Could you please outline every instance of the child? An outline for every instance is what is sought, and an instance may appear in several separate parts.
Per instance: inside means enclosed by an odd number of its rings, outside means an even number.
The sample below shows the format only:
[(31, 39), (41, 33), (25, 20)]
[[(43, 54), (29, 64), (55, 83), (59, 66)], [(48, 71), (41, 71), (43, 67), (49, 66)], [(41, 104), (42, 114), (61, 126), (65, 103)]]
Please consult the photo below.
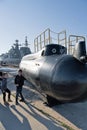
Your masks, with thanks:
[(22, 94), (22, 86), (23, 88), (25, 78), (22, 76), (22, 71), (21, 68), (18, 72), (18, 73), (15, 78), (16, 92), (16, 105), (18, 105), (18, 97), (20, 93), (21, 99), (20, 101), (24, 102), (24, 98)]
[(6, 99), (6, 91), (8, 94), (8, 101), (11, 102), (10, 95), (11, 97), (11, 92), (10, 91), (7, 87), (7, 82), (8, 74), (7, 73), (3, 73), (2, 76), (2, 84), (1, 89), (3, 94), (3, 98), (4, 104), (7, 104)]
[(0, 88), (1, 90), (2, 82), (2, 72), (0, 72)]

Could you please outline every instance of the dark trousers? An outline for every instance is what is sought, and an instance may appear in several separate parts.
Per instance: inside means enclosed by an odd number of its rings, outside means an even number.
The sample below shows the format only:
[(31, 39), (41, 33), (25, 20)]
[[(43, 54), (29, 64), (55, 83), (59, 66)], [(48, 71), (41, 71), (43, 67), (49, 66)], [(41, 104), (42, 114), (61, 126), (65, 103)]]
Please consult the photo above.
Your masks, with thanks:
[(16, 104), (18, 101), (19, 94), (21, 96), (21, 100), (24, 100), (24, 98), (22, 94), (22, 87), (18, 86), (16, 89)]
[(9, 89), (7, 87), (7, 90), (6, 88), (4, 92), (3, 90), (3, 101), (6, 102), (6, 91), (8, 94), (8, 101), (10, 98), (11, 93)]

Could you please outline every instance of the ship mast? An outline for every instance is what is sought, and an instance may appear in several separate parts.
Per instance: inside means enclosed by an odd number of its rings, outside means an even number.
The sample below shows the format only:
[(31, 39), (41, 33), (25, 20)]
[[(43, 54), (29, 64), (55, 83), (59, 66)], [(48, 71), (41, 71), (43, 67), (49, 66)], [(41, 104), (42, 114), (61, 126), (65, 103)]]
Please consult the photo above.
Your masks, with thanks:
[(27, 36), (25, 38), (25, 46), (28, 47), (28, 43)]

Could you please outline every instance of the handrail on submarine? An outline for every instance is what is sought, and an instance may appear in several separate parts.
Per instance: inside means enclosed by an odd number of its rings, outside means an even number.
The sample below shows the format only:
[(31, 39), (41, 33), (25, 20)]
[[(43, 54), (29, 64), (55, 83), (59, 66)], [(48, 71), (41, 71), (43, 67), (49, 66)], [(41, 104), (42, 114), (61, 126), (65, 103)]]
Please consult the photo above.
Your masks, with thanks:
[(45, 47), (45, 45), (53, 43), (57, 42), (55, 43), (58, 44), (65, 46), (67, 49), (67, 54), (73, 55), (73, 52), (75, 44), (81, 40), (86, 41), (85, 37), (84, 36), (70, 35), (67, 37), (66, 30), (60, 31), (62, 32), (57, 33), (51, 30), (49, 29), (51, 28), (48, 28), (44, 31), (34, 39), (34, 52), (38, 52), (40, 50), (44, 47)]
[[(73, 53), (74, 47), (76, 43), (82, 40), (82, 41), (86, 41), (85, 37), (83, 36), (71, 35), (69, 35), (68, 40), (68, 54), (72, 55)], [(71, 39), (74, 38), (76, 39)], [(74, 42), (75, 42), (75, 43), (74, 44)]]
[(39, 35), (34, 39), (34, 51), (37, 52), (42, 49), (45, 45), (52, 43), (55, 43), (56, 40), (56, 43), (61, 44), (63, 44), (66, 48), (67, 46), (67, 40), (66, 31), (65, 30), (58, 33), (51, 31), (49, 28), (47, 29)]

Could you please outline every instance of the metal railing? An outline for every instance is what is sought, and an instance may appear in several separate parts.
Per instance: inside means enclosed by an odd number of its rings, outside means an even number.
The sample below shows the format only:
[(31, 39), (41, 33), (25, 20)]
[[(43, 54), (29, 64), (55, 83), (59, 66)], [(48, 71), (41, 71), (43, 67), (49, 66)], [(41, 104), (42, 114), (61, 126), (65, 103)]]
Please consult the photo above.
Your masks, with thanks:
[(73, 55), (74, 52), (75, 44), (80, 41), (85, 41), (86, 40), (85, 37), (81, 36), (73, 35), (69, 35), (68, 40), (68, 49), (67, 53), (71, 55)]
[(57, 33), (53, 31), (48, 28), (49, 29), (47, 29), (39, 35), (34, 39), (34, 51), (37, 52), (42, 49), (45, 45), (53, 43), (55, 44), (59, 44), (65, 46), (67, 49), (67, 54), (73, 55), (75, 44), (80, 41), (85, 41), (86, 40), (85, 37), (81, 36), (73, 35), (69, 35), (67, 38), (66, 31), (65, 30), (58, 33)]
[(63, 31), (58, 33), (51, 31), (49, 28), (47, 29), (34, 39), (34, 51), (36, 52), (42, 49), (45, 45), (53, 43), (60, 44), (66, 47), (67, 47), (67, 40), (66, 31)]

